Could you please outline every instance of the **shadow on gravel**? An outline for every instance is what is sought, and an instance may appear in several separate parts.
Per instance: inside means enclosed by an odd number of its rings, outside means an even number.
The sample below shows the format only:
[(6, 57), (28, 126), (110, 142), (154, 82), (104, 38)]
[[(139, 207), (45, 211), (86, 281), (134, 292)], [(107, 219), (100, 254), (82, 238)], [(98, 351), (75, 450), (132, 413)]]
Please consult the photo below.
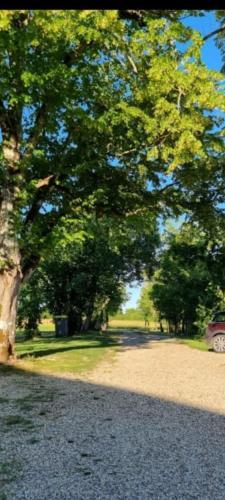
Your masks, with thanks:
[[(225, 416), (158, 398), (79, 381), (46, 376), (32, 375), (11, 367), (0, 369), (1, 396), (0, 439), (1, 452), (0, 463), (0, 492), (3, 498), (38, 500), (57, 499), (96, 500), (127, 499), (131, 500), (164, 499), (223, 499), (225, 484)], [(33, 399), (33, 412), (29, 411), (31, 434), (26, 433), (15, 424), (5, 431), (2, 422), (7, 415), (18, 414), (18, 405), (14, 408), (17, 400), (11, 399), (10, 404), (4, 397), (10, 398), (12, 388), (39, 391), (41, 386), (42, 400)], [(20, 472), (8, 481), (5, 475), (6, 465), (12, 462), (14, 456), (20, 461)], [(26, 418), (27, 413), (25, 405), (21, 405), (20, 416)], [(54, 395), (54, 399), (49, 402), (44, 396), (45, 391)]]
[(166, 341), (166, 340), (176, 338), (172, 335), (166, 334), (161, 334), (157, 332), (145, 332), (124, 330), (120, 332), (120, 343), (122, 347), (121, 350), (126, 350), (126, 348), (147, 348), (147, 349), (151, 348), (151, 342)]

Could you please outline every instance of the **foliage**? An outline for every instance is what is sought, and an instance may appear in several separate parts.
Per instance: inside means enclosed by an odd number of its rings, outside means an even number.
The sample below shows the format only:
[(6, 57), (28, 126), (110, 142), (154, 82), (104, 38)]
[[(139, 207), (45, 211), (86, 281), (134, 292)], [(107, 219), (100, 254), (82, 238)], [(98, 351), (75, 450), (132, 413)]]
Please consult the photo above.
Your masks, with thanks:
[(153, 301), (151, 297), (152, 286), (153, 286), (151, 282), (149, 282), (143, 286), (141, 291), (140, 298), (138, 304), (138, 308), (141, 312), (146, 322), (147, 321), (155, 321), (159, 318), (157, 318), (157, 313), (154, 307)]
[[(190, 181), (189, 167), (192, 160), (209, 164), (210, 157), (221, 150), (223, 141), (216, 132), (211, 134), (217, 119), (212, 112), (216, 107), (223, 110), (225, 105), (224, 95), (220, 90), (221, 75), (206, 68), (201, 59), (202, 40), (199, 33), (183, 26), (176, 12), (156, 15), (156, 11), (142, 11), (143, 25), (115, 10), (52, 10), (7, 10), (0, 13), (0, 67), (1, 89), (0, 93), (2, 142), (0, 146), (2, 190), (11, 201), (10, 213), (14, 224), (14, 236), (19, 244), (23, 276), (36, 266), (44, 249), (51, 247), (52, 230), (64, 216), (79, 217), (81, 207), (94, 211), (100, 216), (104, 213), (122, 215), (148, 206), (153, 210), (162, 210), (162, 202), (178, 210), (177, 190), (167, 190), (168, 197), (164, 197), (165, 182), (174, 178), (181, 186)], [(7, 258), (3, 244), (1, 259)], [(149, 181), (154, 188), (149, 192)]]
[(43, 281), (41, 278), (40, 274), (36, 269), (36, 276), (28, 282), (23, 285), (23, 293), (21, 293), (19, 303), (17, 317), (17, 326), (25, 331), (27, 338), (33, 336), (38, 330), (38, 325), (41, 320), (46, 314), (46, 305), (44, 302), (43, 285)]
[(212, 316), (213, 308), (206, 307), (205, 305), (201, 303), (197, 305), (196, 310), (196, 319), (194, 323), (194, 326), (196, 326), (198, 336), (203, 336), (205, 332), (206, 326), (212, 318)]
[[(211, 315), (213, 310), (220, 308), (224, 298), (224, 274), (220, 265), (218, 268), (218, 255), (222, 249), (217, 248), (204, 232), (199, 229), (201, 228), (184, 224), (180, 231), (168, 234), (166, 238), (164, 247), (161, 254), (159, 270), (155, 273), (153, 288), (151, 295), (153, 299), (155, 306), (161, 314), (169, 323), (170, 329), (185, 334), (202, 333), (208, 319)], [(220, 287), (223, 280), (223, 288)]]
[[(128, 219), (115, 226), (106, 218), (99, 223), (98, 219), (92, 218), (87, 221), (89, 236), (81, 243), (75, 244), (73, 240), (66, 243), (64, 238), (59, 240), (50, 256), (46, 257), (39, 269), (33, 274), (28, 285), (22, 289), (21, 295), (22, 299), (19, 306), (20, 316), (23, 314), (31, 320), (31, 316), (47, 307), (52, 314), (67, 314), (69, 318), (69, 329), (72, 335), (75, 331), (100, 328), (102, 324), (107, 323), (108, 315), (114, 313), (124, 300), (125, 282), (140, 278), (144, 268), (150, 273), (154, 266), (155, 258), (155, 250), (158, 243), (157, 225), (150, 215), (133, 227)], [(33, 299), (37, 301), (31, 314), (32, 303), (30, 301), (29, 291), (34, 290)]]

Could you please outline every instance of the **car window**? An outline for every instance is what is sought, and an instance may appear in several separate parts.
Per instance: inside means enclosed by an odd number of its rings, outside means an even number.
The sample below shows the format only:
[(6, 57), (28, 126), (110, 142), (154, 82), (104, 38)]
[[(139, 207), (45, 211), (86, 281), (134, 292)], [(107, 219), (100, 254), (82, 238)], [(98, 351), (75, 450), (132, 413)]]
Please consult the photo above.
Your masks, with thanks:
[(221, 313), (219, 313), (214, 315), (213, 319), (214, 323), (215, 321), (218, 322), (225, 322), (225, 312)]

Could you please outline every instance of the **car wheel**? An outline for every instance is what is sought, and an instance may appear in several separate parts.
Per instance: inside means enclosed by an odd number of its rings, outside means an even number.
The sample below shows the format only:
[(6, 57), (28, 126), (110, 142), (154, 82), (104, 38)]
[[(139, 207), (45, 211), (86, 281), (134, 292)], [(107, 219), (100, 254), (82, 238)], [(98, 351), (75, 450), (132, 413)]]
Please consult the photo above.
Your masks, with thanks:
[(225, 352), (225, 335), (221, 334), (217, 335), (213, 338), (213, 347), (214, 351), (218, 353), (222, 353)]

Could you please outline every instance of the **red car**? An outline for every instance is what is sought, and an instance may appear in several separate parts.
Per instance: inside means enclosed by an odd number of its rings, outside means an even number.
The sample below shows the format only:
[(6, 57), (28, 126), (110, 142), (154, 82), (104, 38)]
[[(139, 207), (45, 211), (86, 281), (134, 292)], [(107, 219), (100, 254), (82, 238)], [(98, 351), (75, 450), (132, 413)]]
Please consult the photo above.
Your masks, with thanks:
[(206, 342), (213, 347), (213, 350), (218, 353), (220, 353), (225, 352), (225, 311), (221, 311), (216, 313), (215, 314), (212, 319), (212, 320), (208, 325), (206, 329), (205, 338)]

